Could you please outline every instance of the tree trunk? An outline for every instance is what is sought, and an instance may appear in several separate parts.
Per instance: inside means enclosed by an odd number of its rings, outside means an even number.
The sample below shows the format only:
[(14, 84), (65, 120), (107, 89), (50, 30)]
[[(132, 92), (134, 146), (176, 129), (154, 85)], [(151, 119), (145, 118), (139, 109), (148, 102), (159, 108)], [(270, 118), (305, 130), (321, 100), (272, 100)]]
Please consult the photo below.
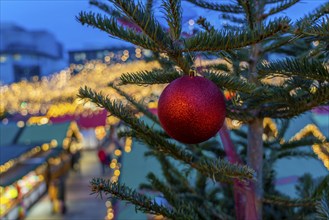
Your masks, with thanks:
[[(246, 220), (262, 220), (262, 213), (263, 183), (263, 138), (262, 140), (263, 132), (263, 118), (259, 118), (258, 115), (259, 111), (255, 110), (254, 114), (256, 118), (248, 124), (248, 134), (247, 157), (247, 162), (248, 166), (255, 170), (256, 174), (256, 181), (250, 182), (250, 190), (246, 200), (251, 205), (247, 205), (245, 212), (246, 214)], [(252, 45), (249, 63), (249, 74), (248, 81), (257, 85), (259, 85), (258, 74), (256, 66), (260, 58), (261, 44)], [(255, 22), (252, 27), (252, 29), (261, 29), (261, 22), (262, 24), (261, 16), (264, 10), (264, 3), (260, 1), (255, 0)]]
[[(262, 181), (263, 155), (263, 142), (262, 138), (263, 132), (263, 119), (258, 118), (249, 124), (248, 131), (248, 136), (247, 159), (247, 163), (251, 168), (255, 170), (256, 174), (256, 181), (250, 184), (251, 189), (251, 193), (250, 204), (252, 204), (256, 207), (251, 207), (246, 209), (246, 220), (252, 219), (258, 220), (262, 219), (262, 209), (263, 187)], [(257, 219), (255, 219), (255, 211)], [(247, 198), (247, 205), (248, 203), (248, 196)]]

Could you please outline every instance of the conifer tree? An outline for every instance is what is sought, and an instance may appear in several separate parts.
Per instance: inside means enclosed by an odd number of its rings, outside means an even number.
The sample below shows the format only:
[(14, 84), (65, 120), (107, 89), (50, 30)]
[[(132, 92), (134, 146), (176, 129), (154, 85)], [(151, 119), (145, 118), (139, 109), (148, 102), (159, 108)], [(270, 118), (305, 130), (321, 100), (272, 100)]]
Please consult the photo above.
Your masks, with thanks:
[[(164, 180), (151, 173), (148, 176), (149, 184), (144, 186), (162, 193), (169, 205), (159, 205), (146, 195), (142, 195), (120, 183), (112, 183), (103, 179), (92, 179), (92, 192), (109, 194), (113, 197), (135, 204), (137, 210), (174, 219), (278, 219), (304, 216), (313, 217), (317, 211), (319, 217), (328, 218), (328, 203), (327, 196), (329, 185), (329, 174), (316, 184), (310, 176), (304, 176), (297, 187), (301, 195), (301, 199), (292, 199), (276, 191), (273, 184), (274, 175), (273, 162), (284, 157), (316, 157), (315, 153), (300, 151), (299, 147), (318, 143), (325, 154), (329, 155), (328, 140), (314, 136), (288, 142), (281, 142), (290, 120), (315, 107), (329, 104), (329, 71), (328, 67), (329, 27), (328, 19), (329, 3), (325, 3), (309, 14), (301, 16), (297, 21), (293, 21), (287, 16), (281, 16), (283, 11), (295, 5), (300, 0), (236, 0), (229, 3), (220, 3), (203, 0), (186, 0), (197, 7), (218, 12), (220, 19), (227, 21), (227, 25), (220, 27), (214, 25), (205, 17), (200, 17), (197, 22), (200, 27), (199, 31), (189, 37), (182, 32), (182, 9), (180, 0), (162, 0), (162, 8), (167, 24), (161, 24), (154, 14), (153, 0), (148, 0), (144, 2), (131, 0), (110, 0), (106, 3), (94, 0), (90, 1), (107, 15), (90, 12), (81, 12), (77, 18), (79, 22), (99, 29), (115, 37), (153, 51), (163, 68), (154, 70), (122, 74), (120, 85), (109, 85), (126, 97), (130, 104), (126, 106), (118, 100), (109, 100), (106, 95), (94, 91), (86, 87), (80, 89), (78, 96), (89, 99), (123, 121), (130, 128), (119, 134), (123, 137), (132, 137), (145, 143), (150, 149), (150, 154), (159, 160), (163, 168)], [(119, 87), (128, 84), (148, 85), (169, 83), (184, 75), (189, 75), (194, 66), (193, 58), (199, 55), (217, 57), (225, 60), (227, 64), (205, 66), (197, 73), (215, 83), (220, 89), (234, 92), (234, 97), (226, 102), (227, 118), (239, 121), (248, 127), (246, 132), (235, 130), (238, 140), (232, 140), (225, 125), (219, 133), (223, 147), (211, 140), (200, 144), (184, 144), (171, 141), (167, 134), (146, 124), (135, 115), (135, 109), (151, 119), (155, 124), (159, 124), (158, 118), (150, 113), (143, 103), (138, 101), (124, 93)], [(264, 139), (264, 117), (279, 121), (279, 133), (271, 139)], [(195, 177), (192, 181), (173, 165), (173, 161), (187, 165)], [(275, 60), (269, 59), (276, 54), (283, 58)], [(272, 78), (282, 78), (279, 83), (274, 84)], [(162, 58), (159, 54), (165, 54), (168, 60)], [(238, 145), (242, 146), (242, 151), (237, 150)], [(210, 184), (209, 179), (217, 184)]]

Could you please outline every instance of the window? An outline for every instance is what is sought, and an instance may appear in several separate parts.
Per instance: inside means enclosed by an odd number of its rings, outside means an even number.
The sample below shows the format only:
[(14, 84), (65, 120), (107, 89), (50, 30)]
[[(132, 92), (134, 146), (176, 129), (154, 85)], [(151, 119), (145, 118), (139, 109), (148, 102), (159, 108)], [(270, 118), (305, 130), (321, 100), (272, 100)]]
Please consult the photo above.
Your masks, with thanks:
[(21, 55), (19, 54), (14, 54), (13, 56), (14, 60), (16, 60), (17, 61), (21, 59)]
[(3, 55), (1, 55), (0, 58), (0, 63), (2, 63), (6, 62), (7, 58), (7, 56)]
[(74, 54), (74, 57), (75, 61), (82, 61), (86, 59), (86, 54), (84, 53), (78, 53)]

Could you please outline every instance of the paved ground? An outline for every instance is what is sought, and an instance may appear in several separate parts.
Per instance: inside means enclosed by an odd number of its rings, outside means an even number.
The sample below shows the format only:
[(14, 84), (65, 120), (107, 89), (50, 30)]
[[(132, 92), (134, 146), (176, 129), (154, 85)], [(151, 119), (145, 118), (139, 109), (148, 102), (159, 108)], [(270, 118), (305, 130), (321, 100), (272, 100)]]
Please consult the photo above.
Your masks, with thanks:
[(101, 168), (98, 160), (96, 151), (83, 151), (80, 163), (81, 165), (81, 172), (79, 173), (70, 172), (67, 181), (67, 204), (68, 210), (65, 215), (55, 214), (51, 214), (51, 206), (50, 201), (48, 196), (46, 195), (36, 204), (31, 208), (28, 212), (27, 220), (96, 220), (101, 220), (105, 218), (106, 212), (105, 199), (96, 198), (95, 195), (90, 195), (89, 182), (93, 177), (101, 177)]

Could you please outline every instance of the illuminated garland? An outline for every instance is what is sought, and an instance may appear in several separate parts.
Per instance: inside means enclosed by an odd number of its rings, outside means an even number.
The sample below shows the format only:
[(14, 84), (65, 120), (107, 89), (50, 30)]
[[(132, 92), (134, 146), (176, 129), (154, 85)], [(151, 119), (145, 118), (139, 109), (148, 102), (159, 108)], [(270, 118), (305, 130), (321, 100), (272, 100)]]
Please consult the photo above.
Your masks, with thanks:
[[(325, 167), (329, 170), (329, 142), (327, 142), (327, 138), (321, 132), (317, 126), (313, 124), (308, 124), (291, 138), (290, 138), (288, 142), (282, 138), (279, 143), (282, 144), (300, 140), (305, 137), (312, 135), (323, 143), (319, 144), (313, 144), (312, 147), (313, 152), (314, 152), (323, 163)], [(278, 133), (277, 125), (276, 124), (272, 119), (268, 118), (264, 118), (263, 127), (265, 128), (269, 128), (269, 132), (267, 133), (273, 133), (274, 137), (277, 137)], [(238, 129), (241, 127), (242, 123), (238, 122), (239, 121), (227, 119), (227, 124), (230, 129)], [(269, 135), (264, 133), (263, 138), (264, 141), (270, 140), (270, 136)]]
[[(67, 150), (70, 146), (70, 151), (73, 153), (80, 150), (82, 147), (81, 143), (83, 139), (83, 138), (79, 130), (77, 123), (74, 121), (72, 122), (71, 122), (66, 134), (66, 136), (63, 141), (63, 148)], [(72, 141), (71, 141), (73, 134), (77, 139), (77, 143), (74, 143), (74, 145), (72, 145)]]
[(57, 141), (55, 140), (53, 140), (49, 143), (45, 143), (40, 146), (36, 146), (27, 152), (21, 155), (17, 158), (12, 159), (0, 166), (0, 174), (7, 172), (10, 169), (14, 166), (20, 161), (23, 161), (24, 159), (32, 157), (37, 154), (41, 151), (43, 151), (45, 152), (52, 148), (56, 147), (57, 145)]
[[(57, 117), (66, 114), (74, 114), (81, 113), (86, 107), (93, 110), (97, 109), (96, 105), (90, 102), (85, 104), (77, 98), (78, 91), (80, 87), (87, 86), (97, 91), (101, 91), (106, 94), (111, 98), (122, 99), (112, 88), (108, 87), (108, 83), (112, 82), (117, 83), (122, 73), (131, 72), (135, 72), (143, 70), (151, 70), (155, 68), (161, 68), (157, 61), (147, 63), (143, 61), (122, 64), (120, 63), (109, 65), (96, 61), (92, 61), (80, 66), (81, 70), (79, 74), (73, 75), (77, 65), (71, 65), (68, 69), (64, 70), (50, 77), (42, 77), (41, 80), (29, 82), (23, 81), (9, 85), (0, 86), (0, 96), (5, 98), (0, 100), (0, 115), (7, 111), (10, 114), (19, 113), (24, 116), (30, 114), (34, 115), (39, 114), (44, 115), (48, 118), (53, 117)], [(120, 88), (129, 94), (134, 96), (135, 99), (140, 100), (143, 98), (148, 97), (152, 94), (159, 95), (163, 88), (163, 85), (154, 85), (146, 87), (142, 87), (134, 85), (128, 85)]]
[(312, 124), (310, 124), (306, 126), (296, 134), (289, 140), (289, 142), (299, 140), (310, 135), (312, 135), (319, 140), (323, 142), (322, 144), (313, 144), (312, 147), (313, 151), (323, 163), (325, 167), (329, 170), (329, 142), (325, 141), (327, 140), (326, 138), (321, 132), (316, 125)]

